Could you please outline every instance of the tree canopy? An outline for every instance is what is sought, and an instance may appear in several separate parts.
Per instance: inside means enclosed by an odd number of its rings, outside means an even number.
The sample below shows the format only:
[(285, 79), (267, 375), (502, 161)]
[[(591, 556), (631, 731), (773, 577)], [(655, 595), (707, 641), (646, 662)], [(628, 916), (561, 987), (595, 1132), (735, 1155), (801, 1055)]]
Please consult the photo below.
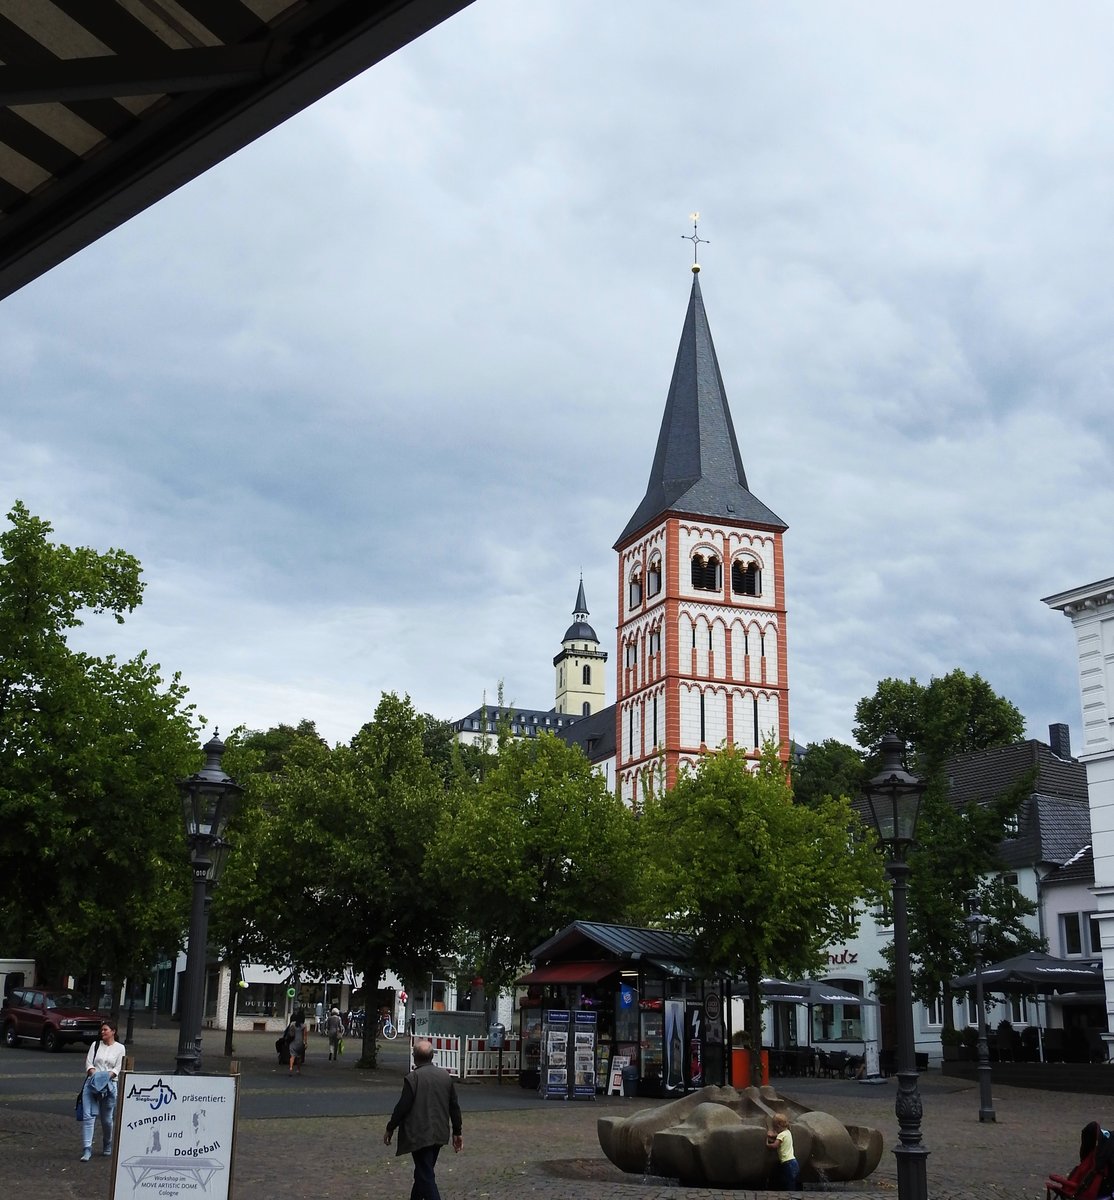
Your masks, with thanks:
[(864, 756), (858, 749), (833, 739), (827, 739), (821, 742), (810, 744), (799, 758), (790, 762), (793, 795), (796, 802), (811, 807), (825, 797), (845, 796), (853, 799), (861, 794), (866, 777)]
[(460, 949), (492, 994), (513, 979), (532, 948), (575, 919), (617, 921), (626, 914), (635, 877), (632, 840), (633, 817), (579, 750), (547, 732), (530, 739), (500, 738), (497, 755), (478, 783), (462, 792), (454, 809), (442, 819), (435, 856), (456, 897)]
[[(906, 741), (917, 769), (925, 777), (926, 787), (915, 847), (909, 855), (909, 943), (914, 988), (926, 1000), (948, 993), (948, 980), (969, 969), (970, 955), (964, 923), (969, 893), (980, 888), (998, 947), (1007, 955), (1043, 944), (1022, 922), (1037, 909), (1015, 889), (992, 885), (992, 877), (1003, 869), (999, 850), (1008, 820), (1014, 816), (1034, 783), (1031, 775), (987, 802), (958, 807), (951, 801), (944, 763), (951, 757), (1017, 742), (1024, 734), (1024, 718), (1011, 702), (995, 693), (979, 675), (969, 676), (959, 669), (923, 685), (914, 680), (881, 680), (874, 695), (857, 704), (855, 737), (865, 747), (874, 747), (891, 729)], [(952, 1027), (951, 1004), (945, 1005), (945, 1027)]]
[(0, 878), (4, 879), (0, 910), (6, 953), (33, 953), (47, 977), (81, 967), (116, 978), (144, 976), (156, 956), (180, 945), (183, 917), (188, 910), (188, 867), (175, 782), (201, 765), (194, 713), (177, 674), (166, 681), (142, 652), (123, 662), (74, 650), (68, 638), (89, 616), (108, 616), (120, 623), (142, 602), (139, 561), (122, 550), (99, 551), (52, 542), (52, 527), (17, 501), (0, 536)]
[(855, 932), (863, 898), (878, 895), (882, 881), (880, 857), (861, 836), (862, 822), (845, 797), (820, 797), (812, 807), (794, 804), (785, 768), (773, 747), (767, 745), (755, 770), (744, 755), (730, 748), (703, 757), (695, 770), (681, 775), (673, 789), (646, 798), (639, 833), (646, 869), (646, 910), (694, 933), (698, 964), (710, 972), (725, 972), (747, 980), (751, 1029), (761, 1029), (760, 979), (769, 976), (801, 977), (820, 968), (824, 947)]
[[(242, 881), (241, 899), (257, 905), (254, 923), (264, 962), (309, 977), (336, 976), (350, 966), (363, 975), (365, 1002), (373, 1011), (379, 981), (388, 967), (405, 976), (425, 972), (450, 947), (454, 917), (440, 869), (430, 859), (430, 847), (451, 792), (439, 767), (425, 752), (431, 722), (414, 711), (409, 699), (385, 693), (372, 718), (347, 745), (328, 746), (315, 736), (288, 737), (275, 771), (257, 774), (247, 786), (258, 799), (258, 825), (252, 836), (254, 881)], [(376, 1066), (374, 1021), (367, 1022), (360, 1066)]]
[(875, 750), (884, 735), (891, 732), (903, 739), (921, 774), (932, 774), (950, 756), (1007, 744), (1024, 737), (1025, 719), (1013, 703), (997, 694), (981, 676), (956, 669), (941, 677), (932, 677), (926, 686), (915, 679), (903, 680), (888, 678), (879, 683), (874, 694), (859, 701), (855, 711), (854, 739), (864, 748)]

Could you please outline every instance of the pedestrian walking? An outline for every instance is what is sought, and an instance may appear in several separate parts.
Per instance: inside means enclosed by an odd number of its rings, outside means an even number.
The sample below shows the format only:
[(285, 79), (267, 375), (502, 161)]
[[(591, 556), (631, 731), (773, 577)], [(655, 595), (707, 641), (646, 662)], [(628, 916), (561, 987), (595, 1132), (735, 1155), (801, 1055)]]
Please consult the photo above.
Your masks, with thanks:
[(101, 1023), (99, 1040), (91, 1045), (86, 1057), (86, 1074), (82, 1089), (82, 1132), (83, 1150), (80, 1161), (89, 1161), (92, 1157), (92, 1146), (97, 1116), (101, 1119), (103, 1155), (112, 1155), (114, 1117), (117, 1095), (117, 1081), (124, 1064), (126, 1053), (124, 1045), (116, 1040), (117, 1025), (108, 1018)]
[(337, 1007), (333, 1007), (325, 1024), (325, 1031), (328, 1037), (330, 1061), (336, 1060), (339, 1056), (340, 1043), (344, 1033), (344, 1022)]
[(300, 1009), (294, 1015), (287, 1032), (289, 1043), (289, 1060), (288, 1075), (299, 1074), (305, 1059), (307, 1031), (305, 1025), (305, 1014)]
[(400, 1130), (396, 1154), (410, 1153), (414, 1163), (414, 1181), (409, 1200), (441, 1200), (435, 1177), (435, 1167), (441, 1147), (451, 1141), (455, 1152), (459, 1153), (463, 1146), (461, 1113), (453, 1078), (447, 1071), (433, 1063), (433, 1044), (428, 1038), (420, 1038), (412, 1045), (415, 1069), (404, 1078), (402, 1091), (385, 1130), (383, 1143), (390, 1146), (395, 1128)]

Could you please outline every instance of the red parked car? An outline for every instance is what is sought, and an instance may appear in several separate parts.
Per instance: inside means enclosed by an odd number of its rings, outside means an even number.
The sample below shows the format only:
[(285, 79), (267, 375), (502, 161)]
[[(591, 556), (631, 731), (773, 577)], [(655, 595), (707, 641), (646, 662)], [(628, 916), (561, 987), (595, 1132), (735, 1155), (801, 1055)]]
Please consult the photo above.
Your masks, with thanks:
[(33, 988), (15, 988), (0, 1009), (0, 1034), (6, 1046), (15, 1048), (22, 1039), (36, 1042), (46, 1051), (58, 1050), (71, 1043), (87, 1046), (99, 1038), (102, 1015), (80, 1004), (71, 993), (46, 991)]

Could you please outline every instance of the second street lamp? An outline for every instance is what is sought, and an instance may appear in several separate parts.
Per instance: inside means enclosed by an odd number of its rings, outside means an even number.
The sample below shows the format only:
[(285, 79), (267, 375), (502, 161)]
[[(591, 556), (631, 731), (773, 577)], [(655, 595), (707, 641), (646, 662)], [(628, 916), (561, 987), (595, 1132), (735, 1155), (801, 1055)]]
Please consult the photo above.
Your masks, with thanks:
[(971, 911), (965, 922), (968, 927), (970, 940), (974, 953), (976, 985), (976, 1006), (978, 1022), (978, 1071), (980, 1102), (979, 1113), (979, 1122), (996, 1122), (996, 1115), (993, 1106), (991, 1086), (991, 1070), (986, 1029), (982, 972), (983, 966), (983, 945), (990, 918), (981, 912), (978, 893), (973, 893), (970, 899)]
[(899, 1143), (895, 1150), (899, 1200), (927, 1200), (927, 1149), (922, 1145), (920, 1127), (923, 1111), (917, 1080), (912, 1017), (912, 990), (909, 960), (907, 906), (909, 866), (905, 858), (915, 839), (916, 826), (925, 786), (921, 779), (908, 773), (903, 767), (904, 743), (891, 733), (881, 739), (882, 770), (866, 784), (865, 794), (881, 842), (887, 853), (886, 871), (892, 879), (894, 908), (893, 921), (894, 937), (898, 1089), (894, 1107), (899, 1125)]
[(180, 996), (180, 1030), (176, 1070), (178, 1074), (199, 1074), (201, 1065), (201, 1029), (203, 1021), (205, 969), (209, 901), (225, 865), (229, 847), (225, 837), (228, 824), (239, 805), (243, 789), (222, 770), (221, 761), (225, 746), (215, 733), (204, 748), (206, 762), (201, 770), (179, 783), (186, 838), (191, 860), (193, 883), (186, 970)]

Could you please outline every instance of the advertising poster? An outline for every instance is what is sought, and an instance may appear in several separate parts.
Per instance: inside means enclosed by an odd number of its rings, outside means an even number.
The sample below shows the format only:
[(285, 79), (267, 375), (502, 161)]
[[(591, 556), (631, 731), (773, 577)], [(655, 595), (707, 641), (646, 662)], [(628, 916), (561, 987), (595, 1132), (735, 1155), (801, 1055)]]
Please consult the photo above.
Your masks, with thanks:
[(687, 1009), (687, 1023), (686, 1038), (688, 1053), (688, 1086), (694, 1089), (704, 1087), (704, 1026), (705, 1014), (703, 1008), (694, 1007)]
[(194, 1076), (127, 1073), (119, 1089), (116, 1117), (116, 1156), (112, 1200), (175, 1200), (180, 1197), (210, 1200), (226, 1200), (230, 1197), (238, 1076)]
[(576, 1009), (573, 1013), (573, 1058), (572, 1095), (574, 1099), (595, 1099), (596, 1091), (596, 1066), (597, 1014), (593, 1011)]
[(543, 1018), (542, 1055), (543, 1062), (539, 1087), (543, 1096), (550, 1099), (567, 1099), (569, 1092), (569, 1067), (570, 1013), (565, 1010), (546, 1010)]
[(666, 1093), (685, 1093), (684, 1034), (685, 1022), (685, 1006), (682, 1000), (666, 1000), (664, 1006), (664, 1089)]

